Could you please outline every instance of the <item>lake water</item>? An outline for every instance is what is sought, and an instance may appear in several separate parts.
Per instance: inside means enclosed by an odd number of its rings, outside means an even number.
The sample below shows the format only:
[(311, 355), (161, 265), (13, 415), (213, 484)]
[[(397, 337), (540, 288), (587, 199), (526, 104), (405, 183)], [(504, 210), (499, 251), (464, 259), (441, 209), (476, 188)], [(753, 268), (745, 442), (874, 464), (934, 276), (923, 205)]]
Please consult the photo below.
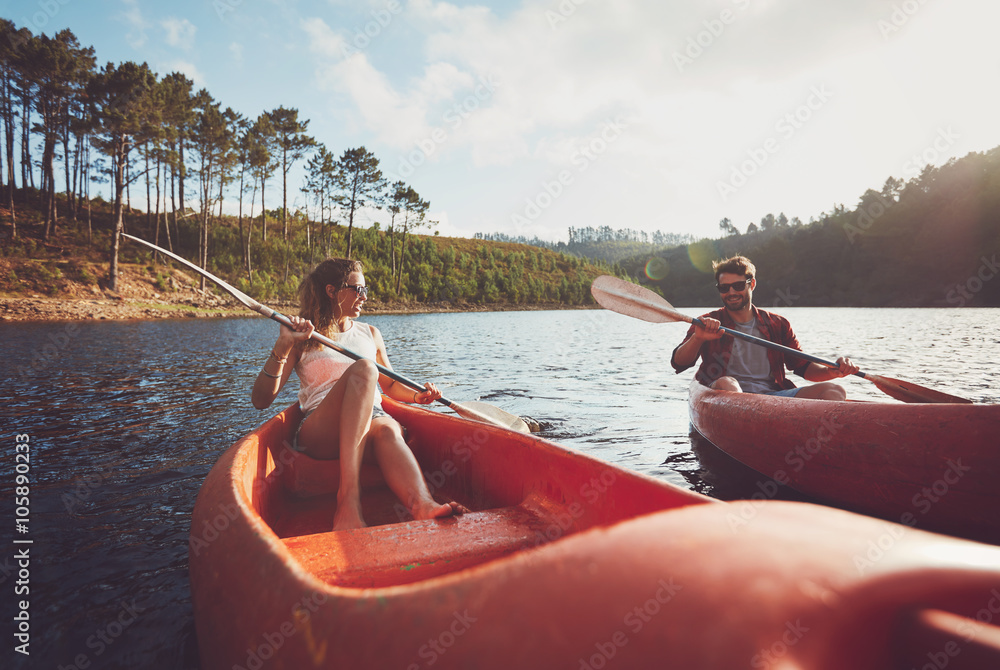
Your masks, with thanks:
[[(258, 412), (249, 403), (249, 388), (276, 335), (278, 326), (262, 318), (85, 323), (0, 324), (6, 392), (3, 402), (3, 502), (5, 538), (14, 534), (15, 436), (28, 435), (31, 460), (30, 518), (25, 546), (6, 542), (0, 561), (5, 647), (3, 667), (196, 668), (198, 663), (187, 570), (189, 519), (201, 482), (222, 451), (295, 398), (293, 381), (268, 411)], [(365, 318), (383, 331), (394, 368), (415, 380), (436, 381), (450, 400), (482, 400), (541, 422), (545, 438), (681, 486), (726, 499), (752, 494), (750, 482), (703, 466), (688, 435), (687, 387), (694, 371), (675, 376), (669, 365), (670, 352), (686, 332), (683, 324), (649, 324), (604, 311), (563, 311), (381, 316)], [(828, 359), (847, 354), (866, 370), (989, 403), (1000, 402), (1000, 309), (904, 310), (789, 308), (775, 310), (790, 317), (805, 351)], [(30, 546), (31, 659), (12, 652), (16, 549)], [(844, 381), (852, 397), (885, 400), (872, 383), (854, 377)]]

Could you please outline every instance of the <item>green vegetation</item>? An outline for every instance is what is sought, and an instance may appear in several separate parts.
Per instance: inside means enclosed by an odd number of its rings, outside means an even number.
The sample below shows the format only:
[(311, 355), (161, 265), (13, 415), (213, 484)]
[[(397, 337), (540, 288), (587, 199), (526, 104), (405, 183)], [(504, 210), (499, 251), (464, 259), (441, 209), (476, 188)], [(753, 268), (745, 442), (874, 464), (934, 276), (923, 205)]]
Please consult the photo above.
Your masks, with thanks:
[[(543, 306), (552, 307), (594, 304), (588, 289), (593, 278), (603, 273), (622, 273), (618, 267), (540, 248), (514, 243), (410, 234), (404, 239), (384, 231), (377, 222), (373, 227), (352, 229), (353, 257), (364, 262), (373, 306), (395, 307), (420, 304), (459, 308), (466, 306), (509, 308)], [(208, 235), (208, 269), (260, 301), (295, 301), (298, 284), (313, 266), (328, 255), (343, 255), (346, 251), (348, 228), (335, 223), (322, 226), (299, 212), (289, 217), (289, 240), (273, 235), (265, 242), (257, 239), (250, 248), (250, 275), (242, 255), (246, 249), (234, 217), (216, 217)], [(59, 296), (69, 280), (91, 285), (113, 229), (114, 212), (112, 204), (94, 201), (90, 244), (84, 227), (65, 224), (46, 244), (33, 236), (41, 233), (43, 214), (37, 207), (37, 194), (28, 192), (20, 207), (22, 235), (0, 245), (4, 259), (20, 261), (0, 284), (0, 290), (8, 293), (35, 292)], [(122, 263), (136, 265), (161, 294), (174, 291), (164, 259), (137, 244), (125, 244), (121, 249)], [(197, 259), (201, 227), (193, 218), (179, 220), (173, 250), (186, 258)], [(144, 212), (129, 210), (123, 217), (128, 233), (151, 239)]]
[[(45, 257), (107, 263), (107, 272), (94, 272), (84, 264), (68, 278), (55, 265), (26, 263), (8, 272), (0, 290), (61, 294), (67, 281), (91, 283), (96, 273), (102, 288), (118, 292), (119, 259), (153, 265), (145, 274), (162, 293), (170, 289), (169, 276), (158, 269), (159, 260), (132, 245), (120, 245), (125, 229), (189, 259), (240, 286), (247, 293), (263, 300), (293, 299), (299, 281), (316, 262), (331, 254), (364, 260), (370, 282), (379, 301), (492, 305), (578, 305), (592, 302), (588, 288), (591, 278), (612, 268), (556, 252), (517, 245), (421, 236), (436, 225), (426, 217), (431, 204), (401, 180), (391, 184), (382, 175), (378, 158), (363, 147), (344, 149), (339, 156), (307, 133), (309, 121), (285, 106), (263, 111), (254, 119), (244, 118), (177, 71), (161, 77), (144, 63), (108, 63), (99, 69), (93, 47), (83, 47), (68, 28), (48, 37), (0, 18), (0, 121), (6, 142), (0, 178), (1, 221), (8, 227), (2, 255), (20, 260)], [(268, 184), (280, 176), (282, 206), (268, 211), (265, 199)], [(288, 188), (300, 187), (310, 203), (306, 210), (288, 210)], [(90, 197), (91, 182), (111, 183), (113, 203)], [(302, 185), (288, 183), (291, 167), (305, 160), (306, 177)], [(225, 197), (236, 203), (237, 216), (222, 216)], [(131, 197), (139, 196), (147, 210), (141, 213), (131, 207)]]
[[(389, 234), (374, 228), (355, 228), (352, 233), (353, 257), (364, 262), (374, 304), (433, 303), (522, 306), (591, 304), (589, 285), (595, 276), (612, 270), (607, 266), (594, 264), (582, 259), (522, 245), (430, 236), (411, 235), (404, 251), (396, 241), (395, 259), (404, 269), (393, 271), (393, 242)], [(231, 229), (216, 230), (212, 257), (223, 276), (238, 277), (234, 285), (260, 300), (291, 300), (301, 279), (325, 254), (317, 245), (307, 246), (305, 233), (292, 234), (289, 244), (277, 239), (257, 244), (252, 253), (253, 279), (241, 271), (238, 240)], [(328, 232), (328, 243), (333, 251), (346, 249), (348, 230), (334, 224)]]
[(719, 304), (710, 261), (740, 253), (750, 258), (759, 270), (755, 302), (760, 306), (1000, 306), (1000, 147), (981, 153), (973, 153), (939, 167), (928, 166), (907, 182), (890, 177), (880, 190), (866, 190), (853, 210), (841, 205), (805, 224), (769, 214), (743, 234), (725, 218), (719, 227), (730, 234), (720, 239), (703, 240), (653, 255), (643, 254), (620, 262), (628, 274), (656, 286), (674, 304), (684, 306), (713, 306)]
[(608, 263), (616, 263), (623, 260), (645, 254), (653, 254), (669, 247), (674, 247), (695, 241), (692, 236), (658, 231), (651, 233), (630, 229), (613, 229), (609, 226), (568, 228), (568, 242), (547, 242), (537, 238), (513, 237), (500, 233), (488, 234), (476, 233), (476, 239), (511, 242), (516, 242), (540, 247)]

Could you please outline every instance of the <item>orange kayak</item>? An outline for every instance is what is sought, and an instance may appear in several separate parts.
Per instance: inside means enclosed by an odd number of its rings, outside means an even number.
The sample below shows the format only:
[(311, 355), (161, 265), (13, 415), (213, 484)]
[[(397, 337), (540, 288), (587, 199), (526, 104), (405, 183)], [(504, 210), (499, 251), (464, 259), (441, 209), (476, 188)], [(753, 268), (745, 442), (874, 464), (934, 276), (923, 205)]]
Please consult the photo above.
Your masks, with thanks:
[(407, 428), (409, 441), (435, 494), (459, 501), (473, 511), (460, 517), (430, 521), (409, 520), (375, 472), (366, 472), (362, 502), (369, 529), (332, 532), (337, 462), (318, 462), (288, 450), (287, 442), (301, 414), (291, 407), (228, 449), (209, 474), (194, 507), (189, 554), (193, 604), (203, 669), (421, 668), (691, 668), (729, 670), (740, 667), (878, 670), (924, 664), (926, 654), (944, 653), (954, 667), (968, 659), (1000, 659), (1000, 548), (939, 536), (821, 506), (779, 502), (755, 502), (750, 515), (735, 503), (723, 503), (617, 467), (535, 437), (384, 400), (385, 408)]
[(992, 543), (1000, 543), (1000, 405), (944, 404), (912, 404), (869, 402), (840, 402), (804, 400), (710, 390), (695, 381), (690, 386), (689, 406), (692, 425), (707, 440), (737, 460), (769, 478), (822, 501), (908, 525)]

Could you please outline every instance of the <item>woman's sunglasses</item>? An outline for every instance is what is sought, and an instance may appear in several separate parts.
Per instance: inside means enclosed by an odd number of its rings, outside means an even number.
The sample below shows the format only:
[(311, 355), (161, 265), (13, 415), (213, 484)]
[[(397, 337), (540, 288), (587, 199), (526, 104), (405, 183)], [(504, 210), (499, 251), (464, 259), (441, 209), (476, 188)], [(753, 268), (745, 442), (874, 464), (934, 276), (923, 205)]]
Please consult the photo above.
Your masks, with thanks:
[(349, 285), (344, 287), (350, 289), (354, 290), (357, 295), (362, 298), (367, 298), (369, 291), (367, 286), (355, 285)]
[(752, 281), (752, 277), (747, 279), (743, 280), (726, 284), (727, 283), (717, 283), (716, 286), (720, 294), (725, 294), (731, 289), (737, 292), (740, 292), (747, 288)]

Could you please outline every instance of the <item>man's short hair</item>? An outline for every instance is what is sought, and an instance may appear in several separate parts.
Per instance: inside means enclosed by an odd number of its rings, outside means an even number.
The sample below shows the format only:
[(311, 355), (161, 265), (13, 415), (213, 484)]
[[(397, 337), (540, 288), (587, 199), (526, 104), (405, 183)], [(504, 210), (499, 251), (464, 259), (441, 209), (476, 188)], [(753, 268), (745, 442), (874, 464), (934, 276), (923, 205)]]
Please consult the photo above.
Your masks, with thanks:
[(720, 275), (724, 273), (742, 275), (748, 279), (754, 278), (756, 273), (756, 269), (753, 263), (745, 257), (739, 255), (718, 261), (713, 261), (713, 268), (717, 282)]

